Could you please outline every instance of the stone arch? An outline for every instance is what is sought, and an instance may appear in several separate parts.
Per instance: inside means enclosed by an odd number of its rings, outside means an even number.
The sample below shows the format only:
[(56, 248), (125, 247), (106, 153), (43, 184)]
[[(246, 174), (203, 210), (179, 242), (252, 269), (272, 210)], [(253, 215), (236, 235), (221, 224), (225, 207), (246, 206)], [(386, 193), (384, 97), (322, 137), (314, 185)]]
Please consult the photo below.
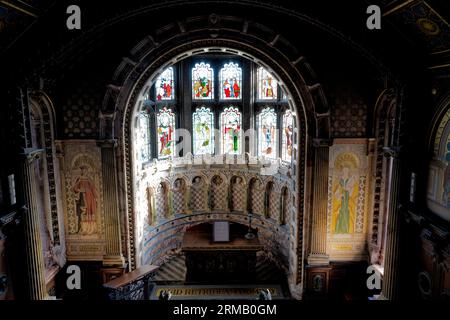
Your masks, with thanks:
[(172, 198), (172, 203), (173, 213), (176, 214), (183, 213), (187, 213), (188, 209), (188, 205), (187, 201), (188, 197), (188, 183), (185, 178), (186, 177), (179, 175), (175, 175), (171, 180), (173, 181), (171, 190)]
[(213, 173), (211, 177), (210, 184), (210, 207), (211, 211), (228, 211), (228, 179), (223, 175), (219, 173)]
[(208, 203), (208, 178), (203, 175), (199, 174), (194, 176), (191, 180), (190, 189), (190, 209), (194, 212), (201, 212), (209, 210)]
[(275, 183), (272, 181), (274, 180), (270, 180), (266, 182), (265, 189), (265, 205), (264, 203), (265, 210), (265, 214), (264, 214), (266, 218), (271, 218), (275, 212), (273, 207), (275, 204)]
[(248, 186), (248, 211), (252, 213), (257, 215), (264, 216), (264, 184), (260, 178), (254, 177), (250, 179)]
[(247, 185), (246, 181), (244, 177), (240, 175), (233, 175), (230, 180), (230, 211), (237, 211), (245, 213), (247, 210), (247, 189), (246, 185)]
[(170, 191), (170, 181), (162, 180), (157, 183), (156, 188), (155, 194), (156, 208), (156, 221), (160, 221), (169, 218), (171, 214)]
[[(239, 30), (230, 30), (217, 26), (216, 32), (217, 36), (211, 37), (201, 29), (193, 30), (187, 33), (180, 33), (164, 40), (165, 31), (163, 27), (159, 33), (157, 38), (147, 37), (132, 50), (130, 57), (126, 58), (118, 68), (105, 96), (102, 111), (101, 131), (107, 136), (114, 136), (114, 132), (118, 132), (119, 142), (123, 156), (123, 162), (118, 166), (124, 168), (125, 176), (124, 198), (126, 199), (129, 243), (134, 243), (133, 238), (134, 219), (132, 197), (133, 195), (131, 162), (132, 148), (131, 138), (133, 130), (131, 123), (141, 90), (147, 85), (147, 79), (153, 79), (168, 65), (181, 59), (185, 56), (208, 51), (223, 50), (236, 54), (240, 54), (251, 60), (264, 66), (277, 75), (279, 81), (285, 91), (289, 93), (289, 103), (296, 115), (298, 148), (294, 168), (295, 176), (295, 190), (299, 198), (296, 204), (297, 219), (298, 223), (296, 239), (299, 248), (303, 247), (303, 216), (305, 205), (305, 185), (306, 160), (310, 157), (308, 149), (308, 136), (329, 135), (329, 113), (324, 93), (305, 57), (299, 54), (295, 48), (289, 46), (281, 48), (271, 45), (262, 37), (255, 34), (244, 34)], [(296, 281), (300, 283), (303, 272), (303, 250), (299, 249), (297, 258), (298, 270)], [(135, 246), (131, 246), (128, 255), (131, 269), (135, 267)], [(284, 44), (290, 42), (283, 38)], [(306, 79), (302, 76), (307, 74)]]

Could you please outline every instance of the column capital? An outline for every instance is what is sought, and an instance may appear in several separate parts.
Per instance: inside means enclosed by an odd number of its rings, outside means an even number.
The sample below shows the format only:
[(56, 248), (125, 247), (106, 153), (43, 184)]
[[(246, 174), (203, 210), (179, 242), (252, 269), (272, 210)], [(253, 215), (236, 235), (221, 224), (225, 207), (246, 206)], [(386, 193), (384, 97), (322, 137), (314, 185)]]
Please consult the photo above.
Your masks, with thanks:
[(399, 158), (403, 148), (402, 147), (402, 146), (393, 146), (389, 147), (383, 147), (383, 153), (385, 157), (390, 157), (398, 159)]
[(23, 148), (21, 153), (20, 154), (21, 158), (31, 164), (31, 163), (40, 158), (43, 153), (44, 153), (44, 149), (32, 148)]
[(332, 142), (331, 139), (314, 138), (313, 141), (313, 145), (315, 148), (319, 148), (330, 147)]
[(118, 144), (117, 141), (117, 139), (106, 139), (102, 140), (98, 140), (97, 142), (97, 146), (99, 146), (101, 148), (116, 148)]

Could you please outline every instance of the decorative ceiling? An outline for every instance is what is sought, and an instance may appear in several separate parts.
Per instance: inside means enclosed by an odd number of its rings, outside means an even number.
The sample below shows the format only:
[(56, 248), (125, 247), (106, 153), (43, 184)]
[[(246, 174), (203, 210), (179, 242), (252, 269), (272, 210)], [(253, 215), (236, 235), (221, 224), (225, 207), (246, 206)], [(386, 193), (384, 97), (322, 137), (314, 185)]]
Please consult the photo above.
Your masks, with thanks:
[(450, 77), (450, 9), (450, 1), (442, 0), (380, 0), (378, 3), (382, 10), (383, 18), (387, 19), (400, 33), (411, 41), (417, 44), (428, 56), (427, 67), (435, 76), (446, 78)]
[(32, 25), (55, 1), (53, 0), (0, 0), (0, 52), (4, 51), (15, 42), (26, 29)]
[[(381, 8), (383, 17), (382, 24), (386, 23), (399, 32), (398, 36), (415, 44), (416, 49), (429, 57), (428, 65), (431, 70), (447, 73), (450, 66), (450, 1), (446, 0), (360, 0), (360, 4), (378, 4)], [(43, 14), (50, 10), (49, 19), (58, 18), (60, 14), (60, 9), (51, 11), (51, 7), (55, 5), (56, 0), (0, 0), (0, 54), (13, 45), (18, 38), (40, 18), (44, 19)], [(130, 3), (119, 3), (121, 10), (130, 10), (137, 6), (139, 1)], [(338, 29), (345, 30), (346, 20), (344, 16), (337, 24), (343, 24), (332, 26)], [(308, 3), (299, 3), (294, 10), (301, 12)], [(59, 0), (57, 5), (64, 5)], [(322, 10), (323, 6), (319, 6), (318, 10)], [(83, 7), (89, 6), (86, 2)], [(154, 3), (160, 0), (153, 0)], [(107, 15), (107, 9), (104, 14)]]
[(383, 6), (383, 16), (391, 21), (402, 31), (406, 34), (410, 34), (414, 39), (420, 41), (424, 47), (428, 49), (429, 53), (434, 54), (450, 48), (450, 27), (448, 21), (450, 21), (450, 2), (443, 1), (423, 0), (392, 0), (390, 1), (381, 1)]

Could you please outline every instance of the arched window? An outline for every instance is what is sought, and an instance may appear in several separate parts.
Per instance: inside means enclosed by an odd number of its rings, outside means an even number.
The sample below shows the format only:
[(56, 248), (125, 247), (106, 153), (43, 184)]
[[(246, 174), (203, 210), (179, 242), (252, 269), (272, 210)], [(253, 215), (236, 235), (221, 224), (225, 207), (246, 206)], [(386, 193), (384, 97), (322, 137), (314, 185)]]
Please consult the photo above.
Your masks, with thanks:
[(233, 107), (229, 107), (224, 109), (220, 116), (221, 144), (221, 152), (224, 154), (241, 154), (241, 114), (238, 108)]
[(224, 65), (219, 74), (220, 90), (220, 99), (228, 100), (235, 99), (241, 99), (242, 77), (242, 70), (237, 63), (230, 62), (230, 63)]
[(257, 126), (258, 130), (258, 156), (265, 156), (269, 158), (277, 158), (277, 116), (273, 108), (267, 107), (260, 112), (258, 116)]
[(192, 95), (193, 99), (202, 100), (214, 99), (214, 71), (209, 64), (203, 62), (201, 63), (196, 63), (194, 68), (192, 70)]
[(169, 66), (157, 79), (155, 85), (155, 96), (157, 101), (166, 100), (173, 100), (174, 98), (174, 75), (173, 68)]
[(214, 154), (214, 115), (209, 108), (201, 107), (196, 110), (193, 114), (193, 149), (194, 155), (209, 154)]
[(259, 67), (257, 71), (258, 91), (258, 99), (263, 100), (276, 100), (277, 98), (278, 91), (277, 84), (277, 80), (275, 80), (273, 76), (266, 70), (262, 67)]
[(164, 107), (160, 111), (157, 115), (157, 123), (158, 145), (158, 158), (161, 159), (173, 156), (175, 143), (174, 139), (175, 121), (175, 116), (171, 109)]
[(433, 159), (430, 161), (428, 182), (427, 203), (430, 210), (445, 220), (450, 221), (450, 105), (449, 108), (440, 121), (435, 132), (434, 142)]
[(138, 116), (137, 144), (136, 148), (138, 152), (138, 160), (142, 162), (146, 162), (150, 161), (151, 157), (151, 146), (150, 133), (149, 118), (149, 114), (145, 112), (141, 112)]
[(282, 128), (282, 160), (284, 161), (291, 162), (292, 158), (293, 144), (293, 116), (291, 111), (287, 110), (283, 115)]

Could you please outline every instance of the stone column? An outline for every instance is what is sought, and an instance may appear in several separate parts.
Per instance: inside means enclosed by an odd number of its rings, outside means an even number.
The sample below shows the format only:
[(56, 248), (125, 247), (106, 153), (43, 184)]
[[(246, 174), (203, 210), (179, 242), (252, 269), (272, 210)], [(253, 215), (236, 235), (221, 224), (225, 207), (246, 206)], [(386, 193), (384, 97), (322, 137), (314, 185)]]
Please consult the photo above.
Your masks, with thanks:
[(391, 161), (391, 179), (390, 198), (388, 210), (388, 215), (386, 241), (384, 267), (384, 272), (382, 286), (382, 290), (380, 295), (380, 299), (395, 300), (398, 298), (399, 264), (399, 247), (400, 221), (399, 198), (400, 165), (400, 161), (398, 158), (398, 150), (391, 148), (384, 148), (389, 161)]
[(313, 183), (313, 200), (311, 226), (311, 236), (310, 251), (307, 260), (309, 265), (329, 265), (329, 257), (327, 254), (327, 214), (328, 192), (329, 153), (329, 140), (325, 139), (315, 139), (313, 142), (315, 153)]
[(26, 281), (28, 292), (26, 292), (28, 300), (43, 300), (48, 298), (45, 281), (44, 262), (41, 238), (39, 215), (36, 199), (37, 194), (36, 183), (36, 165), (35, 160), (38, 159), (42, 152), (42, 150), (31, 149), (31, 150), (26, 149), (26, 153), (22, 154), (21, 170), (22, 188), (25, 205), (22, 212), (23, 222), (26, 268)]
[(105, 266), (124, 266), (124, 259), (122, 254), (119, 211), (118, 190), (118, 184), (116, 168), (116, 156), (115, 152), (116, 144), (116, 140), (105, 140), (98, 143), (101, 148), (103, 193), (105, 228), (105, 247), (106, 251), (102, 261)]

